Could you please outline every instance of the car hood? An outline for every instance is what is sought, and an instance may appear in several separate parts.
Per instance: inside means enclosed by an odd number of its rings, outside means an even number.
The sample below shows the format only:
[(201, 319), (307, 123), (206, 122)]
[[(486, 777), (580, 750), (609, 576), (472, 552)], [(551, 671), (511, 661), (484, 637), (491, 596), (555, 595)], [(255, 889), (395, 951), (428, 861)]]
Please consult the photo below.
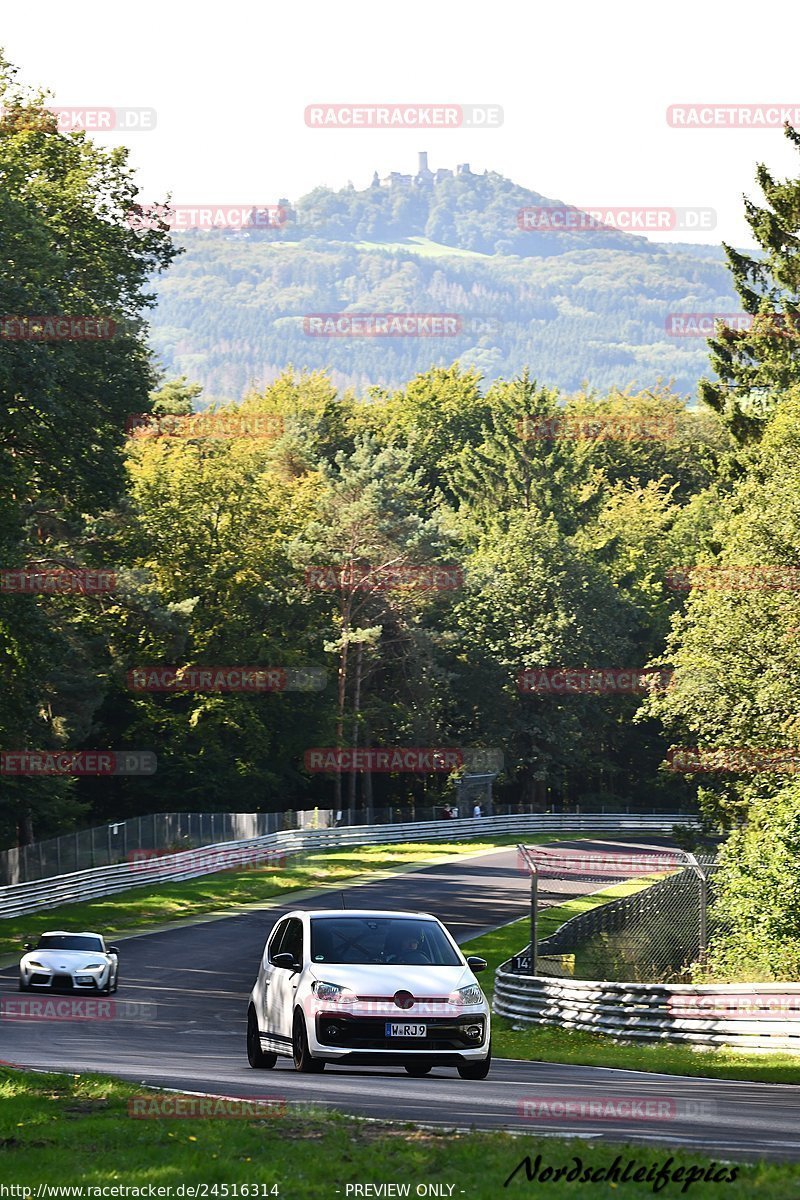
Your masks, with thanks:
[(106, 963), (108, 958), (107, 954), (101, 951), (67, 950), (42, 950), (28, 952), (23, 957), (22, 961), (27, 963), (32, 960), (38, 962), (47, 968), (57, 970), (63, 967), (70, 971), (79, 970), (93, 963)]
[(470, 969), (464, 965), (448, 966), (374, 965), (362, 965), (310, 963), (310, 971), (315, 978), (347, 988), (362, 998), (393, 997), (396, 992), (402, 990), (410, 992), (415, 998), (447, 997), (451, 992), (470, 983), (476, 982)]

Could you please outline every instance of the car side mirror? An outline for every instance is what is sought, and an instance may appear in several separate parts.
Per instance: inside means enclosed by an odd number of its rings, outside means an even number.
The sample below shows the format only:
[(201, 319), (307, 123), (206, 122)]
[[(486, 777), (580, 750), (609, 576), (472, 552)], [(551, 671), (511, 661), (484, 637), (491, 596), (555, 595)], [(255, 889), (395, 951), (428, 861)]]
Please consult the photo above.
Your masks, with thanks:
[(116, 945), (107, 947), (108, 953), (119, 954), (119, 949)]
[(477, 973), (485, 970), (488, 966), (487, 960), (481, 957), (475, 956), (471, 956), (466, 959), (467, 964), (474, 973)]
[(33, 951), (35, 948), (34, 943), (26, 942), (24, 946), (25, 951)]
[(299, 965), (292, 954), (288, 952), (279, 952), (272, 957), (272, 964), (279, 968), (296, 971), (299, 970)]

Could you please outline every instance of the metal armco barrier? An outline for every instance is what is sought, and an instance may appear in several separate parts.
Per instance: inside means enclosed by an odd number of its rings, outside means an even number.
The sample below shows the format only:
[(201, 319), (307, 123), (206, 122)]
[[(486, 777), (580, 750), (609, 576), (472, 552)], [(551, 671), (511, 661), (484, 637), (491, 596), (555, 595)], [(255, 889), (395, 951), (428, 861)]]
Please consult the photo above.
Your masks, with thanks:
[(789, 1050), (800, 1055), (800, 983), (772, 983), (693, 985), (643, 984), (559, 979), (512, 974), (504, 963), (496, 973), (493, 1009), (496, 1014), (526, 1024), (544, 1024), (609, 1035), (622, 1040), (637, 1039), (691, 1043), (702, 1047), (729, 1046), (762, 1050)]
[(260, 855), (263, 862), (309, 850), (411, 841), (450, 841), (464, 838), (507, 834), (556, 833), (659, 834), (670, 833), (674, 825), (698, 824), (685, 814), (602, 814), (531, 814), (419, 822), (282, 831), (260, 837), (189, 850), (139, 861), (95, 868), (21, 884), (0, 887), (0, 918), (14, 917), (70, 903), (77, 903), (143, 886), (192, 878), (246, 865), (256, 865)]

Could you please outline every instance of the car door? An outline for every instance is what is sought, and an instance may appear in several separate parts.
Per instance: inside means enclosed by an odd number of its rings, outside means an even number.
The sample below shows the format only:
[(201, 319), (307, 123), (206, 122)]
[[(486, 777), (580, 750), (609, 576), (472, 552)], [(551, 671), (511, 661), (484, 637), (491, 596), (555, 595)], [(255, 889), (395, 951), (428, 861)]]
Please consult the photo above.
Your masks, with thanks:
[[(272, 1035), (283, 1041), (291, 1040), (295, 996), (304, 960), (303, 922), (298, 918), (289, 918), (278, 942), (269, 945), (268, 952), (270, 973), (266, 999), (267, 1007), (267, 1027)], [(298, 966), (297, 970), (275, 966), (272, 960), (277, 953), (291, 953)]]
[(262, 1029), (271, 1031), (272, 1027), (270, 1022), (269, 999), (274, 974), (276, 970), (272, 962), (274, 955), (280, 952), (281, 944), (288, 928), (289, 920), (285, 918), (276, 924), (265, 946), (262, 965), (262, 975), (260, 1023)]

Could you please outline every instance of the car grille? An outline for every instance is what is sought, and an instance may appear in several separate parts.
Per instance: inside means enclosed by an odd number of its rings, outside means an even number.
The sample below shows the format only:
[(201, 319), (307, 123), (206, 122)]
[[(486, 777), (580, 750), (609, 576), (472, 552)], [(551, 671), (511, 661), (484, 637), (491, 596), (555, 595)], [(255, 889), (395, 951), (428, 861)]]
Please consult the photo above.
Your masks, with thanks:
[(30, 983), (34, 985), (38, 985), (49, 984), (50, 980), (50, 976), (41, 972), (36, 972), (31, 975)]
[[(332, 1016), (316, 1015), (316, 1038), (321, 1044), (349, 1049), (399, 1051), (412, 1050), (438, 1051), (475, 1049), (483, 1044), (485, 1018), (481, 1014), (472, 1017), (450, 1018), (424, 1018), (419, 1020), (427, 1026), (427, 1037), (389, 1038), (385, 1035), (386, 1017), (351, 1017), (338, 1014)], [(480, 1026), (481, 1038), (468, 1037), (465, 1031), (468, 1026)]]
[(53, 979), (52, 986), (54, 990), (63, 990), (72, 989), (73, 983), (72, 976), (64, 974), (54, 974)]

